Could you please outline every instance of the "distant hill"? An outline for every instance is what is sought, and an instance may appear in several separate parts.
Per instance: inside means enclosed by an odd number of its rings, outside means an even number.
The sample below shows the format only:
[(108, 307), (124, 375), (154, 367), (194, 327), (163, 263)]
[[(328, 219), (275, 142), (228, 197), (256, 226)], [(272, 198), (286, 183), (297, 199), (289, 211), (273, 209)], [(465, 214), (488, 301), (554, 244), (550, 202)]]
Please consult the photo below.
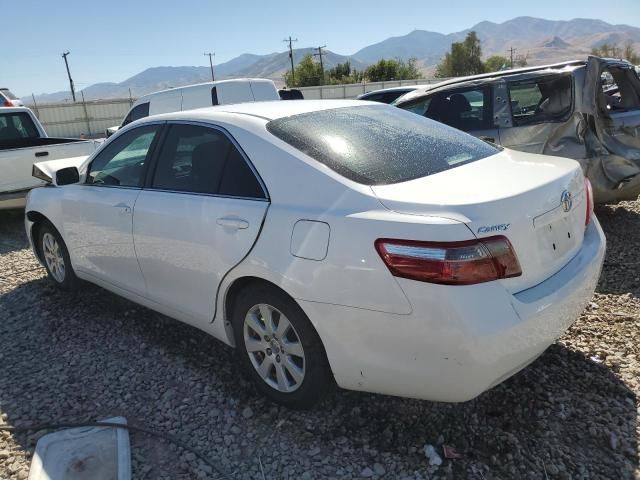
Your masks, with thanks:
[[(484, 21), (462, 31), (448, 34), (419, 30), (415, 30), (403, 36), (393, 37), (365, 47), (351, 55), (341, 55), (325, 49), (324, 65), (327, 69), (349, 60), (353, 68), (362, 69), (382, 58), (416, 59), (425, 76), (430, 76), (441, 59), (448, 50), (452, 42), (463, 40), (469, 31), (476, 31), (482, 43), (483, 56), (498, 55), (508, 56), (508, 48), (515, 48), (516, 55), (525, 56), (530, 65), (541, 64), (586, 57), (592, 49), (606, 43), (623, 46), (629, 43), (640, 52), (640, 28), (626, 25), (612, 25), (598, 19), (575, 19), (567, 21), (554, 21), (531, 17), (518, 17), (501, 23)], [(210, 80), (210, 68), (189, 66), (180, 67), (164, 66), (150, 68), (120, 83), (98, 83), (85, 88), (83, 92), (86, 99), (128, 97), (130, 89), (134, 97), (155, 91)], [(243, 54), (226, 62), (214, 66), (216, 79), (247, 77), (270, 78), (282, 85), (283, 74), (291, 67), (287, 51), (263, 55)], [(70, 98), (69, 91), (35, 96), (38, 102), (59, 102)], [(315, 52), (312, 48), (294, 49), (294, 59), (297, 63), (307, 54)]]

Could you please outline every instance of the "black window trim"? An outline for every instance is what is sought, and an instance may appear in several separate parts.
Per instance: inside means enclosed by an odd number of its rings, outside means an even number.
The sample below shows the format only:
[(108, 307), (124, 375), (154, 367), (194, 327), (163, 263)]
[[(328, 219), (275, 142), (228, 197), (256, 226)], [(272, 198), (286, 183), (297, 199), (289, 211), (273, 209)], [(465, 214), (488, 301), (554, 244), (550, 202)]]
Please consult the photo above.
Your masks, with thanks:
[[(270, 202), (270, 195), (263, 180), (257, 171), (247, 155), (235, 138), (224, 128), (218, 125), (206, 122), (185, 120), (170, 120), (165, 122), (165, 128), (163, 129), (162, 142), (156, 146), (147, 171), (143, 187), (144, 190), (189, 195), (248, 200)], [(240, 152), (241, 156), (251, 170), (258, 182), (263, 192), (264, 198), (238, 196), (219, 194), (192, 192), (178, 190), (166, 189), (152, 187), (153, 177), (157, 168), (159, 153), (164, 145), (167, 133), (171, 125), (191, 125), (214, 129), (225, 135), (235, 148)]]
[[(140, 190), (144, 188), (150, 167), (154, 163), (160, 141), (164, 139), (166, 121), (155, 121), (151, 122), (146, 122), (143, 124), (118, 130), (115, 135), (111, 136), (93, 155), (86, 168), (84, 181), (78, 185), (101, 188), (111, 188), (135, 190)], [(88, 183), (89, 174), (93, 163), (100, 153), (111, 143), (121, 136), (140, 128), (156, 125), (160, 127), (151, 144), (138, 182), (138, 186), (125, 186)]]

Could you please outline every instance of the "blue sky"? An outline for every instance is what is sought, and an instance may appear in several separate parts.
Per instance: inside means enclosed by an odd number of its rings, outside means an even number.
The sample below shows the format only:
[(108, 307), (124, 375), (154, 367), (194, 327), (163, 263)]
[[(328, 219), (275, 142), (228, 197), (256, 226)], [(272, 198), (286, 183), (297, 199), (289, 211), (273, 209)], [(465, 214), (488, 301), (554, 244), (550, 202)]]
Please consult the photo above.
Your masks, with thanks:
[(0, 0), (4, 7), (2, 63), (0, 70), (0, 84), (23, 96), (66, 89), (68, 85), (61, 53), (68, 49), (71, 69), (77, 89), (102, 81), (119, 82), (151, 66), (209, 65), (204, 51), (216, 51), (215, 63), (220, 63), (246, 52), (261, 54), (284, 50), (283, 38), (289, 35), (299, 38), (296, 47), (326, 45), (334, 52), (347, 55), (390, 36), (403, 35), (415, 29), (420, 29), (449, 33), (464, 29), (484, 20), (499, 22), (525, 15), (557, 20), (568, 20), (576, 17), (601, 19), (610, 23), (640, 26), (640, 0), (582, 0), (578, 2), (564, 2), (556, 0), (538, 0), (526, 2), (508, 2), (492, 0), (465, 0), (445, 2), (418, 0), (395, 2), (374, 0), (351, 2), (333, 0), (284, 2), (244, 1), (219, 2), (200, 0), (161, 1), (139, 0), (107, 0), (90, 2), (77, 0)]

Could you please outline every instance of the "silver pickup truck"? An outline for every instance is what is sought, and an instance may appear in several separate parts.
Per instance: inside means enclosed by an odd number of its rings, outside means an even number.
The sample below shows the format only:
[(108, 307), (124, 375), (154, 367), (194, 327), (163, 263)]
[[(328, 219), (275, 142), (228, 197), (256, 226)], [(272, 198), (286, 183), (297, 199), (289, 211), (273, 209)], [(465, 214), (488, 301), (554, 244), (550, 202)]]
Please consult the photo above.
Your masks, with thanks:
[(0, 210), (24, 208), (26, 196), (30, 189), (43, 185), (46, 183), (32, 176), (32, 167), (34, 162), (86, 156), (90, 155), (102, 142), (101, 140), (90, 140), (59, 138), (48, 137), (41, 124), (30, 109), (22, 107), (14, 108), (0, 108)]

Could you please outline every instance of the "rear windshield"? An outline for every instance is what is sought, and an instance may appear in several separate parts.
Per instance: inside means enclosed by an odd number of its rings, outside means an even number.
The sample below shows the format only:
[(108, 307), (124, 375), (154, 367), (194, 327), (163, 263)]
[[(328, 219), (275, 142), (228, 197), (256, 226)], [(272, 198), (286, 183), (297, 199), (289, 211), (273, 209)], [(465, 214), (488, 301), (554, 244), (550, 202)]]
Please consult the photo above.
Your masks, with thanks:
[(16, 100), (17, 98), (12, 92), (5, 88), (1, 88), (0, 91), (1, 92), (9, 99), (12, 100)]
[(267, 131), (348, 179), (367, 185), (382, 185), (402, 182), (439, 173), (498, 153), (497, 148), (460, 131), (420, 116), (387, 105), (340, 108), (306, 113), (273, 120), (267, 124)]

